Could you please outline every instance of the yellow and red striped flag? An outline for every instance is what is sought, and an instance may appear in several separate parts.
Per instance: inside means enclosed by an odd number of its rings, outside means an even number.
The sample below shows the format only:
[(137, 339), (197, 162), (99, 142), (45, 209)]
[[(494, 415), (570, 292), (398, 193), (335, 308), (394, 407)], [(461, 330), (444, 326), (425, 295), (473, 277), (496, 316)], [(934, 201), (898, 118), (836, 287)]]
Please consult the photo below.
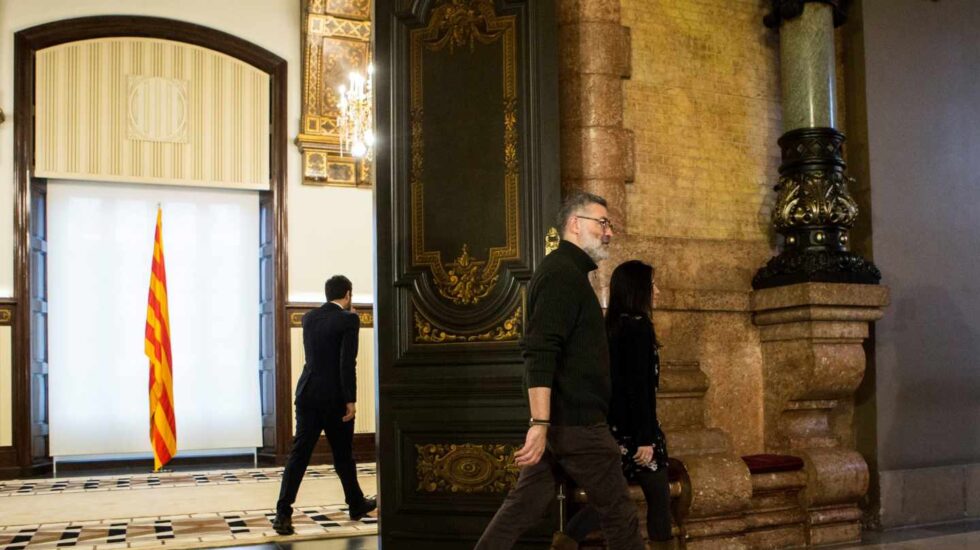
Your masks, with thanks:
[(174, 412), (171, 344), (163, 244), (162, 237), (162, 208), (158, 207), (145, 327), (145, 353), (149, 360), (150, 439), (154, 457), (154, 471), (158, 471), (176, 455), (176, 425)]

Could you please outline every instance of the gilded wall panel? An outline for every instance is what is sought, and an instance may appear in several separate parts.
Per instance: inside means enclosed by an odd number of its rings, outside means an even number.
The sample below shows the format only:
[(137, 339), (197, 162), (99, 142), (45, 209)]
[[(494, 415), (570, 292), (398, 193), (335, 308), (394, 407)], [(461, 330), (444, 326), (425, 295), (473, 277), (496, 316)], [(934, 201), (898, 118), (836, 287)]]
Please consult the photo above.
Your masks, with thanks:
[(36, 176), (50, 178), (171, 184), (258, 190), (269, 189), (269, 75), (224, 54), (180, 42), (126, 37), (73, 42), (41, 50), (37, 56), (36, 81)]
[(304, 31), (303, 38), (304, 58), (303, 109), (301, 130), (297, 140), (303, 159), (303, 183), (314, 185), (369, 186), (371, 182), (370, 162), (343, 154), (340, 149), (340, 133), (336, 126), (338, 114), (338, 88), (347, 83), (348, 74), (353, 71), (364, 74), (371, 61), (370, 45), (371, 41), (370, 0), (306, 0), (304, 4)]

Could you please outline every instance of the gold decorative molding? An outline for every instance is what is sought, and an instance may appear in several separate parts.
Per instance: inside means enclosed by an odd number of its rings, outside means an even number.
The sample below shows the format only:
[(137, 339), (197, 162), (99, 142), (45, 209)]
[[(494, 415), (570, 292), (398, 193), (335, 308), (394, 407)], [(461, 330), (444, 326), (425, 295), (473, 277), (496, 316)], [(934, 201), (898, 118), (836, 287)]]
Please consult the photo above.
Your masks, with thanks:
[[(321, 306), (321, 304), (309, 303), (289, 303), (286, 307), (290, 328), (298, 328), (302, 327), (302, 319), (305, 314), (311, 310)], [(354, 303), (351, 310), (359, 316), (361, 328), (370, 328), (374, 326), (373, 305), (362, 303)]]
[(485, 262), (472, 259), (469, 253), (468, 245), (464, 244), (460, 255), (446, 271), (447, 278), (436, 281), (440, 294), (458, 305), (470, 305), (478, 302), (489, 294), (499, 278), (499, 274), (491, 274), (490, 279), (485, 279), (486, 271), (481, 277), (480, 270)]
[(9, 304), (0, 304), (0, 325), (9, 326), (13, 324), (13, 320), (14, 306)]
[[(520, 258), (519, 203), (519, 189), (517, 111), (516, 31), (516, 18), (512, 16), (497, 17), (491, 0), (450, 0), (433, 9), (427, 28), (411, 30), (411, 114), (411, 167), (410, 174), (412, 205), (412, 256), (414, 265), (429, 268), (442, 296), (460, 305), (472, 305), (488, 294), (496, 283), (502, 261)], [(457, 47), (468, 44), (472, 52), (476, 41), (489, 45), (501, 40), (503, 51), (503, 112), (504, 138), (503, 146), (506, 241), (504, 246), (489, 247), (487, 260), (479, 260), (472, 256), (464, 244), (464, 254), (469, 266), (482, 265), (479, 275), (470, 274), (468, 280), (480, 287), (482, 296), (468, 301), (455, 293), (443, 290), (457, 288), (452, 275), (442, 263), (442, 252), (426, 250), (424, 219), (424, 133), (422, 124), (424, 113), (422, 77), (423, 54), (425, 50), (437, 52), (447, 47), (451, 56)]]
[(514, 311), (504, 322), (489, 331), (471, 334), (461, 334), (449, 332), (439, 328), (417, 311), (413, 312), (416, 330), (415, 343), (427, 343), (498, 342), (511, 341), (520, 339), (522, 335), (522, 327), (524, 322), (523, 313), (523, 305), (519, 305)]
[(462, 444), (440, 443), (440, 444), (415, 444), (417, 455), (417, 492), (434, 493), (438, 492), (461, 493), (506, 493), (517, 482), (519, 469), (514, 462), (514, 446), (504, 444)]
[(468, 45), (471, 52), (475, 47), (475, 40), (485, 44), (491, 44), (506, 30), (506, 26), (500, 25), (492, 3), (488, 0), (450, 0), (434, 10), (427, 33), (426, 47), (433, 51), (441, 50), (448, 45), (451, 53), (458, 47)]
[(303, 107), (301, 131), (295, 142), (302, 152), (303, 184), (358, 187), (371, 185), (372, 174), (370, 161), (341, 154), (339, 132), (335, 124), (338, 116), (338, 86), (346, 84), (348, 72), (355, 71), (364, 73), (371, 60), (370, 50), (372, 31), (370, 18), (371, 0), (304, 0), (304, 15), (303, 38), (304, 58), (303, 81)]

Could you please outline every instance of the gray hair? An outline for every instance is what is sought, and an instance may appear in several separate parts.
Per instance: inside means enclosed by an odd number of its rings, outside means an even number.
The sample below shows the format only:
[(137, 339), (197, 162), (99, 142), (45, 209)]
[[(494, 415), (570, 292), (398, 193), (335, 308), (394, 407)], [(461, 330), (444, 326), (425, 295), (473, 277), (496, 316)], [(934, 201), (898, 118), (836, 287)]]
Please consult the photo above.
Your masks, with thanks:
[(561, 235), (563, 235), (569, 220), (576, 212), (590, 204), (598, 204), (607, 208), (607, 201), (601, 196), (586, 192), (579, 191), (573, 193), (565, 198), (559, 210), (556, 221)]

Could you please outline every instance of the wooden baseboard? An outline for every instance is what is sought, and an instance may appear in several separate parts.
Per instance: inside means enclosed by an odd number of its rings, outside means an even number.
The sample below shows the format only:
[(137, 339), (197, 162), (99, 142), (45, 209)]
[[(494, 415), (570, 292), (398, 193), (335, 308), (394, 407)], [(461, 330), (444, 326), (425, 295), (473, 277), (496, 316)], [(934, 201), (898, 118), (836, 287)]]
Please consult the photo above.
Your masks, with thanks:
[(15, 447), (0, 447), (0, 479), (11, 479), (37, 477), (51, 473), (51, 463), (50, 459), (36, 462), (30, 466), (24, 467), (19, 464)]

